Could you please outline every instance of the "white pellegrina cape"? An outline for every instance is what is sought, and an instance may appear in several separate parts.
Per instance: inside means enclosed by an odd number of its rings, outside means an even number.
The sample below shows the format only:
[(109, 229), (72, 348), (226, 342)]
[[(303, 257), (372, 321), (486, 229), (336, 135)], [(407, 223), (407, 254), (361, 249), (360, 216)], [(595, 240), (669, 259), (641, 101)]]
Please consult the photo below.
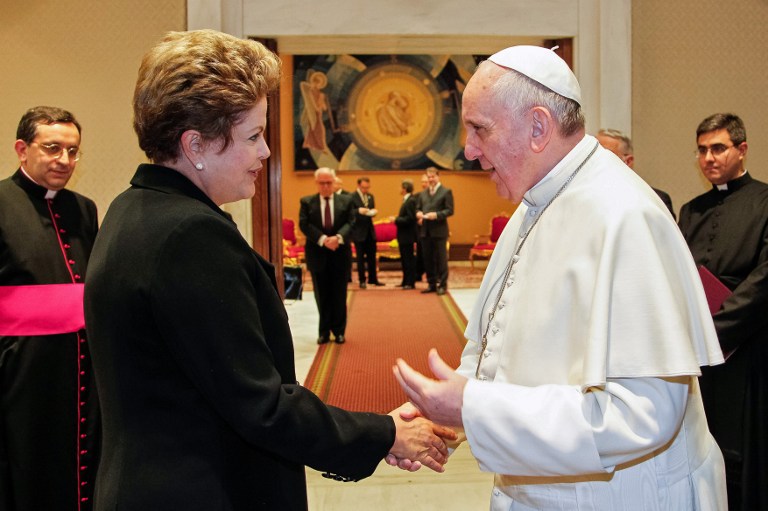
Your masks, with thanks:
[[(493, 510), (671, 510), (725, 509), (724, 469), (721, 453), (708, 431), (698, 389), (699, 366), (721, 364), (723, 360), (701, 282), (687, 246), (668, 210), (649, 186), (613, 154), (599, 147), (542, 216), (542, 211), (598, 143), (588, 135), (540, 182), (529, 191), (504, 230), (490, 261), (465, 333), (468, 340), (458, 372), (470, 378), (464, 393), (463, 420), (468, 442), (482, 469), (497, 473), (491, 504)], [(505, 269), (521, 240), (539, 214), (509, 278), (504, 282)], [(487, 322), (501, 285), (505, 285), (490, 327)], [(479, 344), (487, 328), (487, 348), (483, 353)]]

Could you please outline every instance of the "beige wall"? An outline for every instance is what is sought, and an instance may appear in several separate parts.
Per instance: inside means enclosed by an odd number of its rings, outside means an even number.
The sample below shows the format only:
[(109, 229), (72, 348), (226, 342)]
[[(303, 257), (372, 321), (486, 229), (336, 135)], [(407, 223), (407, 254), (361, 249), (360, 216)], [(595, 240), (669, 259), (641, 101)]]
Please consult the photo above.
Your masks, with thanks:
[(725, 2), (714, 0), (634, 0), (633, 5), (633, 132), (636, 156), (635, 169), (652, 184), (670, 193), (677, 211), (684, 202), (708, 189), (699, 172), (693, 153), (696, 146), (695, 130), (700, 121), (712, 113), (728, 111), (739, 115), (745, 122), (749, 147), (747, 168), (754, 177), (768, 182), (768, 112), (766, 107), (765, 90), (768, 83), (768, 31), (768, 0), (740, 0), (736, 2)]
[(63, 107), (73, 112), (83, 126), (82, 149), (84, 153), (69, 187), (94, 199), (102, 217), (113, 198), (127, 187), (138, 162), (144, 161), (131, 125), (132, 118), (131, 107), (132, 93), (141, 56), (168, 30), (184, 30), (186, 23), (186, 0), (127, 0), (118, 2), (84, 0), (22, 2), (0, 1), (0, 47), (2, 67), (0, 74), (0, 179), (9, 175), (19, 166), (13, 147), (18, 120), (28, 107), (44, 104)]
[[(131, 127), (131, 94), (140, 57), (165, 31), (185, 29), (186, 0), (153, 0), (114, 2), (74, 0), (63, 2), (41, 0), (18, 7), (15, 2), (0, 2), (0, 55), (3, 68), (0, 78), (0, 179), (9, 175), (18, 166), (13, 146), (17, 121), (27, 106), (51, 103), (74, 111), (84, 126), (83, 156), (71, 187), (95, 199), (102, 215), (115, 195), (126, 187), (137, 163), (144, 160)], [(633, 108), (632, 133), (635, 140), (638, 172), (654, 185), (671, 193), (676, 207), (705, 190), (692, 156), (695, 125), (712, 112), (729, 110), (742, 115), (747, 125), (749, 145), (748, 169), (757, 177), (768, 182), (768, 127), (763, 90), (768, 80), (766, 60), (768, 8), (767, 0), (741, 0), (733, 5), (713, 0), (637, 0), (632, 3)], [(443, 181), (457, 192), (457, 217), (452, 225), (456, 242), (470, 242), (472, 234), (487, 229), (486, 212), (478, 209), (478, 203), (491, 210), (506, 209), (503, 201), (496, 202), (493, 186), (481, 177), (446, 174)], [(284, 199), (286, 217), (296, 215), (297, 197), (314, 191), (310, 178), (295, 176), (286, 161)], [(395, 213), (400, 176), (371, 174), (383, 214)], [(358, 174), (343, 176), (349, 189)]]

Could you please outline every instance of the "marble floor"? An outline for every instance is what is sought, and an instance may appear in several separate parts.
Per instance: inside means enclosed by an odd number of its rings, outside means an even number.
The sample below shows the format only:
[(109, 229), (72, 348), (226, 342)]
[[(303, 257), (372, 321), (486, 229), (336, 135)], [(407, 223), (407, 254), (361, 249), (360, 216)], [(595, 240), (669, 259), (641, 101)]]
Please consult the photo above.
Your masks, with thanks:
[[(492, 474), (481, 472), (467, 445), (463, 444), (452, 455), (444, 473), (438, 474), (425, 468), (413, 473), (403, 471), (381, 463), (372, 477), (356, 483), (343, 483), (325, 479), (315, 470), (307, 468), (309, 510), (314, 511), (389, 510), (430, 511), (488, 510), (490, 492), (492, 487)], [(289, 300), (285, 302), (294, 339), (297, 370), (297, 374), (301, 382), (305, 378), (315, 355), (318, 317), (312, 293), (304, 293), (302, 300)], [(449, 291), (466, 316), (471, 308), (477, 293), (477, 289), (458, 289)], [(397, 291), (392, 290), (392, 299), (397, 299)]]

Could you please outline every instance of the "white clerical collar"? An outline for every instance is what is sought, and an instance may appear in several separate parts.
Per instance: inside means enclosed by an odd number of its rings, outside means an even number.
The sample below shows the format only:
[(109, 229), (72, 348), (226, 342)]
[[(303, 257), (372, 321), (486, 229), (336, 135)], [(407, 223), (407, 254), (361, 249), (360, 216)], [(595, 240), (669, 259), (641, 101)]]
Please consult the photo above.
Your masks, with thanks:
[(575, 167), (581, 163), (589, 154), (597, 142), (593, 136), (589, 135), (585, 135), (583, 139), (559, 162), (547, 174), (547, 175), (525, 194), (522, 201), (530, 208), (540, 207), (546, 204), (561, 187), (570, 176)]
[[(44, 198), (47, 199), (51, 199), (55, 198), (58, 192), (59, 191), (55, 190), (45, 189), (47, 190)], [(34, 183), (40, 185), (38, 186), (42, 186), (29, 175), (23, 167), (24, 166), (20, 166), (20, 169), (24, 176)]]
[[(716, 185), (716, 188), (720, 191), (726, 191), (729, 189), (728, 184), (730, 183), (726, 183), (722, 184)], [(742, 177), (747, 174), (747, 170), (745, 169), (740, 175), (733, 179), (738, 179)]]

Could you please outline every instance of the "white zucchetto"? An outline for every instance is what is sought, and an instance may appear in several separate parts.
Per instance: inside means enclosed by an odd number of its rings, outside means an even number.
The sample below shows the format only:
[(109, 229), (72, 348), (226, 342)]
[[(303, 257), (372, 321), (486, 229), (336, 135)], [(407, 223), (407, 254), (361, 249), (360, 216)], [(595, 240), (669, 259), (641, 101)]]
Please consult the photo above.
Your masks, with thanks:
[(513, 69), (564, 97), (574, 100), (581, 105), (581, 92), (579, 83), (567, 63), (552, 50), (536, 46), (520, 45), (507, 48), (496, 53), (487, 59), (498, 65), (509, 69)]

